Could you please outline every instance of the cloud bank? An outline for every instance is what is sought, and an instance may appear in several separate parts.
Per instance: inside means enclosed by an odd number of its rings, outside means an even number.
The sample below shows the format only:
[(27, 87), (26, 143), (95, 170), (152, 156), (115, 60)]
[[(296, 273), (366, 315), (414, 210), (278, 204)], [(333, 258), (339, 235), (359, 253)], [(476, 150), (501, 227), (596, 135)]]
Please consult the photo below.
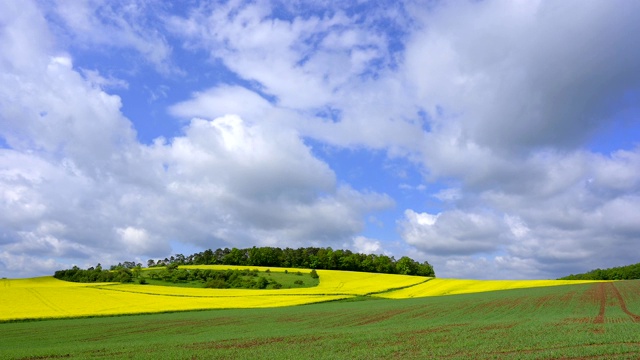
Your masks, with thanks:
[[(632, 250), (639, 239), (640, 149), (634, 136), (640, 134), (640, 43), (632, 34), (640, 32), (639, 6), (631, 2), (468, 2), (456, 1), (312, 5), (295, 3), (233, 1), (179, 6), (163, 2), (135, 3), (129, 6), (97, 1), (79, 4), (5, 3), (0, 11), (0, 111), (0, 273), (10, 276), (43, 275), (70, 264), (88, 265), (169, 256), (177, 244), (199, 248), (259, 246), (346, 246), (355, 250), (407, 255), (432, 262), (439, 276), (486, 278), (544, 278), (637, 262)], [(386, 159), (399, 161), (419, 174), (418, 186), (404, 186), (405, 191), (427, 194), (423, 201), (401, 198), (395, 189), (376, 186), (374, 176), (355, 185), (338, 170), (342, 165), (322, 156), (323, 151), (353, 151), (383, 153)], [(174, 121), (180, 130), (145, 142), (145, 119), (125, 115), (136, 101), (127, 94), (160, 77), (168, 103), (165, 121)], [(395, 231), (376, 234), (374, 221)], [(369, 173), (395, 171), (381, 163)], [(109, 61), (86, 60), (105, 55)], [(380, 212), (383, 220), (370, 220)]]

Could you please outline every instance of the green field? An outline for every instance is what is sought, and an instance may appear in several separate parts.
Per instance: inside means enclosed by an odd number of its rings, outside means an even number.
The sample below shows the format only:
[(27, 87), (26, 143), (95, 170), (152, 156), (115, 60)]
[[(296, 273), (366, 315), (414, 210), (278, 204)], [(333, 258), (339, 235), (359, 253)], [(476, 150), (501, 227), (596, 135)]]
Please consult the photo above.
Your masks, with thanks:
[[(240, 278), (246, 282), (255, 282), (259, 277), (264, 277), (269, 283), (265, 289), (276, 289), (280, 288), (285, 289), (315, 287), (319, 285), (319, 277), (314, 278), (309, 275), (309, 271), (296, 271), (288, 272), (264, 270), (260, 272), (257, 268), (253, 270), (228, 270), (231, 271), (239, 271), (252, 274), (253, 276), (240, 275)], [(162, 280), (158, 279), (154, 279), (154, 274), (160, 274), (164, 271), (164, 267), (160, 269), (150, 268), (142, 271), (138, 280), (143, 279), (145, 283), (151, 285), (181, 287), (206, 288), (206, 282), (199, 280), (188, 280), (175, 282)], [(215, 273), (222, 273), (227, 272), (224, 270), (214, 270)], [(251, 286), (239, 286), (239, 288), (251, 288)], [(276, 287), (272, 284), (280, 284), (280, 287)]]
[(395, 300), (361, 297), (350, 300), (282, 308), (223, 310), (9, 323), (0, 324), (0, 359), (115, 358), (148, 359), (334, 359), (338, 358), (359, 359), (383, 358), (416, 359), (639, 359), (640, 352), (640, 281), (613, 282), (499, 291), (470, 294)]

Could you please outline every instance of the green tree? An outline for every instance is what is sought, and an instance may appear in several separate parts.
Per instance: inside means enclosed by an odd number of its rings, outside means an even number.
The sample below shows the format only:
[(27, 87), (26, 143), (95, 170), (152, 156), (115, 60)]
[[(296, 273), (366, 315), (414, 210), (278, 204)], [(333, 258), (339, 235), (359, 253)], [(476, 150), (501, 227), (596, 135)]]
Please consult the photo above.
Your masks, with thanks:
[(418, 263), (406, 256), (404, 256), (396, 262), (396, 271), (398, 274), (411, 275), (416, 275), (418, 270)]
[(310, 276), (315, 279), (319, 278), (319, 276), (316, 271), (315, 269), (312, 269), (310, 273)]

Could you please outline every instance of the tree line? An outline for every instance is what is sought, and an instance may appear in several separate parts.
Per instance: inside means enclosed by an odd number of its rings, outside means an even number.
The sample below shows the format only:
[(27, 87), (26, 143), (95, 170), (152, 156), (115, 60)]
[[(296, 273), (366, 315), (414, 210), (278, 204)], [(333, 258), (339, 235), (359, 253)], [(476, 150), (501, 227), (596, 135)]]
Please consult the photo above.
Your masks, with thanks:
[(640, 263), (630, 265), (603, 269), (597, 269), (581, 274), (572, 274), (568, 276), (560, 278), (560, 280), (625, 280), (640, 279)]
[(74, 282), (90, 283), (95, 282), (121, 282), (123, 283), (132, 282), (134, 278), (139, 277), (140, 266), (136, 266), (129, 268), (122, 266), (113, 266), (108, 270), (104, 270), (99, 263), (96, 267), (91, 267), (87, 269), (81, 269), (75, 266), (71, 269), (68, 269), (55, 271), (54, 276), (57, 279)]
[(397, 260), (392, 256), (356, 253), (349, 250), (334, 250), (330, 247), (326, 248), (311, 247), (294, 249), (288, 248), (283, 249), (276, 247), (255, 247), (242, 249), (234, 248), (227, 248), (214, 250), (210, 249), (187, 256), (180, 254), (163, 259), (154, 260), (150, 259), (147, 263), (147, 267), (166, 266), (171, 264), (186, 265), (235, 265), (277, 267), (285, 267), (315, 269), (340, 270), (366, 272), (413, 275), (435, 277), (435, 272), (432, 266), (426, 261), (420, 263), (408, 257), (404, 256)]
[[(263, 275), (256, 269), (248, 270), (250, 269), (239, 270), (233, 269), (221, 270), (199, 269), (178, 269), (175, 264), (170, 264), (160, 271), (149, 271), (149, 278), (162, 281), (175, 283), (184, 282), (199, 282), (203, 284), (205, 288), (216, 288), (220, 289), (231, 288), (260, 289), (281, 289), (283, 285), (270, 277), (271, 272), (268, 268)], [(319, 277), (314, 269), (307, 275), (314, 279)], [(297, 280), (293, 283), (302, 285), (305, 283), (301, 280)], [(301, 272), (297, 271), (295, 275), (304, 276)], [(145, 279), (141, 277), (141, 284), (146, 283)]]

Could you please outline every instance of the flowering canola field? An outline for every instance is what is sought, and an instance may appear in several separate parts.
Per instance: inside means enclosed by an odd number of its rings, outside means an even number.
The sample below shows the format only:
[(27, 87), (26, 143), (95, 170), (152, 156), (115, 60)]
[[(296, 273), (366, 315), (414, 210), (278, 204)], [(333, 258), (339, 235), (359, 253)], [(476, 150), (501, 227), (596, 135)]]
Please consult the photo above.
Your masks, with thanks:
[[(396, 299), (508, 289), (582, 283), (577, 281), (532, 280), (528, 281), (494, 281), (439, 279), (412, 276), (325, 270), (317, 270), (321, 282), (317, 287), (293, 289), (263, 290), (237, 289), (208, 289), (112, 283), (75, 283), (58, 280), (52, 277), (43, 277), (27, 279), (0, 279), (0, 321), (131, 314), (210, 309), (282, 307), (343, 299), (365, 295)], [(239, 266), (220, 266), (212, 265), (196, 267), (217, 270), (250, 268)], [(287, 271), (308, 274), (309, 269), (287, 269)], [(270, 268), (272, 272), (286, 270), (282, 268)], [(182, 268), (195, 268), (195, 266), (185, 266)], [(257, 268), (262, 272), (268, 268)]]
[[(127, 291), (129, 285), (111, 284), (83, 284), (66, 282), (49, 277), (31, 279), (9, 280), (3, 281), (0, 288), (0, 321), (27, 319), (37, 319), (130, 314), (191, 310), (235, 308), (258, 308), (288, 306), (335, 300), (351, 297), (347, 295), (320, 295), (304, 294), (292, 295), (276, 294), (270, 295), (262, 294), (258, 291), (248, 290), (228, 294), (223, 290), (210, 289), (207, 296), (193, 296), (192, 291), (206, 289), (175, 288), (156, 286), (136, 286), (147, 291), (147, 293)], [(162, 294), (162, 289), (176, 289), (177, 293)]]
[(595, 281), (563, 280), (477, 280), (455, 279), (446, 279), (434, 278), (426, 282), (410, 287), (375, 295), (380, 297), (392, 299), (402, 299), (420, 297), (462, 294), (503, 290), (553, 286), (587, 283), (591, 283)]

